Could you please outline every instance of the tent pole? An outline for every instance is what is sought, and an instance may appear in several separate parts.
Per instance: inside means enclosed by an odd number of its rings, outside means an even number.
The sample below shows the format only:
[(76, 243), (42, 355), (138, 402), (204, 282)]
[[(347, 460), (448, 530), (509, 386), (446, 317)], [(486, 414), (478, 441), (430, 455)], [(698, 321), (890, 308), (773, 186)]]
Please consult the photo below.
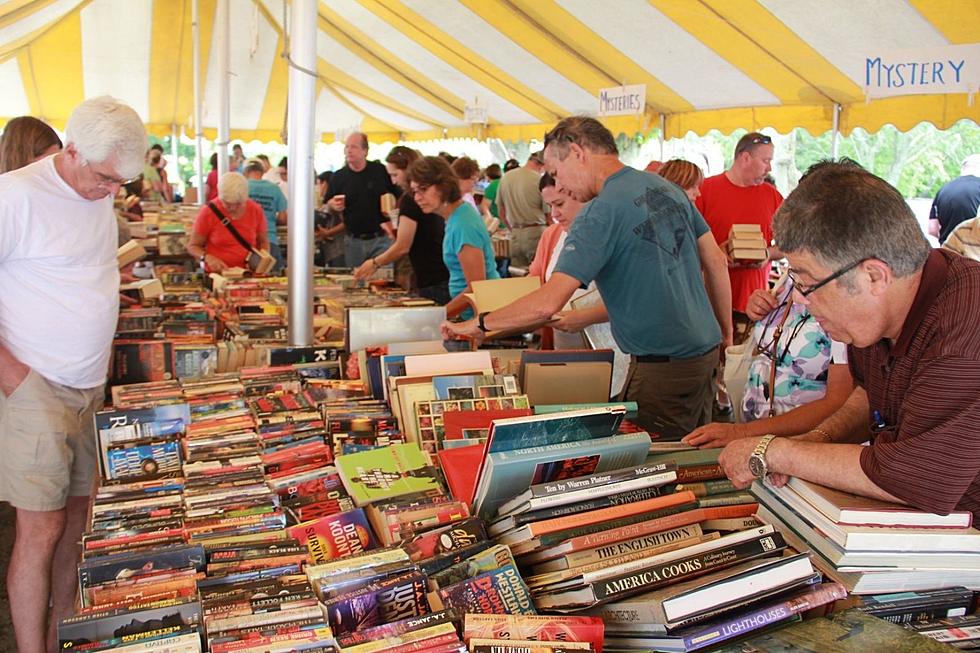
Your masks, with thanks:
[(665, 114), (660, 112), (659, 119), (659, 150), (660, 152), (659, 161), (666, 161), (665, 152)]
[[(176, 123), (172, 123), (171, 128), (171, 156), (172, 156), (175, 168), (171, 172), (176, 171), (176, 178), (179, 183), (180, 177), (179, 172), (178, 149), (178, 143), (179, 133)], [(171, 200), (173, 196), (173, 187), (172, 187)]]
[(841, 108), (840, 104), (835, 103), (833, 107), (832, 124), (832, 132), (831, 157), (836, 160), (839, 155), (839, 142), (840, 138), (839, 125), (839, 120)]
[(291, 346), (304, 346), (313, 344), (313, 242), (313, 150), (315, 119), (317, 0), (294, 0), (291, 6), (288, 27), (289, 59), (288, 116), (287, 122), (289, 167), (288, 188), (289, 225), (288, 232), (288, 335)]
[(219, 180), (229, 169), (228, 145), (230, 138), (229, 133), (230, 111), (230, 42), (229, 38), (230, 30), (229, 24), (230, 18), (230, 0), (218, 0), (216, 25), (217, 33), (217, 66), (219, 78), (218, 109), (218, 135), (216, 143), (218, 150), (218, 174)]
[(193, 62), (193, 91), (195, 148), (195, 168), (197, 195), (197, 204), (201, 205), (205, 201), (201, 121), (200, 76), (200, 32), (198, 12), (199, 8), (199, 0), (192, 0), (192, 40)]

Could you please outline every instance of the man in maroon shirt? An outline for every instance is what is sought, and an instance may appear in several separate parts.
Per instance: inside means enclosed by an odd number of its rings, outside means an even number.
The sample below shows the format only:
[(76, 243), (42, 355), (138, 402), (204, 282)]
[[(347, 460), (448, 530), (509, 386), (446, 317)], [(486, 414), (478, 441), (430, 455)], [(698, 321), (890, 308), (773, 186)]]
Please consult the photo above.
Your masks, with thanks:
[(843, 407), (814, 430), (794, 438), (748, 438), (728, 444), (719, 459), (728, 476), (740, 487), (763, 475), (779, 486), (789, 475), (858, 494), (910, 505), (936, 514), (965, 509), (980, 517), (980, 329), (980, 264), (943, 250), (931, 250), (906, 202), (893, 187), (852, 163), (826, 163), (815, 166), (781, 207), (774, 221), (776, 243), (788, 258), (795, 285), (794, 300), (803, 303), (832, 338), (849, 344), (849, 365), (857, 385)]

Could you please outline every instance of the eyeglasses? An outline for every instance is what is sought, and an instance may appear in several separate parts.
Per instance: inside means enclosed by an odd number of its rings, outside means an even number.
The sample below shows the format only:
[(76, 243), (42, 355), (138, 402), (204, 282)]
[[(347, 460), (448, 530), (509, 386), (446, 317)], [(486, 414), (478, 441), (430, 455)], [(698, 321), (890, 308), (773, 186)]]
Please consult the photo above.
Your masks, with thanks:
[(827, 284), (839, 278), (869, 259), (863, 258), (841, 268), (822, 280), (814, 284), (810, 285), (801, 284), (793, 272), (788, 272), (787, 274), (794, 285), (794, 290), (799, 293), (802, 297), (806, 297)]
[(419, 185), (412, 189), (411, 190), (412, 196), (417, 197), (424, 194), (430, 187), (430, 185)]
[(96, 179), (97, 183), (100, 187), (105, 187), (114, 185), (119, 186), (125, 186), (138, 180), (141, 175), (137, 175), (131, 178), (125, 179), (120, 179), (106, 175), (98, 171), (94, 170), (89, 162), (86, 161), (84, 165), (89, 167)]

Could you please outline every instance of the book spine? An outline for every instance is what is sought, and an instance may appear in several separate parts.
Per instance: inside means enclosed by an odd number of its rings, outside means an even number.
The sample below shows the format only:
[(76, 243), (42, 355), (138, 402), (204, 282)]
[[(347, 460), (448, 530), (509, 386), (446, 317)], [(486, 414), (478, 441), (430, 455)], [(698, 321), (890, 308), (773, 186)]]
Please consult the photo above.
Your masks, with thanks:
[(800, 596), (794, 597), (778, 603), (768, 605), (746, 613), (740, 614), (724, 622), (718, 622), (706, 627), (701, 627), (684, 635), (684, 643), (686, 650), (691, 651), (707, 647), (722, 641), (743, 635), (747, 632), (762, 629), (770, 624), (782, 621), (795, 615), (836, 600), (846, 598), (846, 589), (840, 584), (832, 583), (819, 586)]
[(522, 513), (513, 516), (513, 528), (539, 521), (585, 512), (652, 499), (671, 493), (669, 485), (665, 487), (648, 487), (630, 490), (615, 494), (583, 500), (575, 503), (568, 503)]
[(607, 508), (596, 510), (585, 515), (573, 515), (537, 522), (531, 525), (531, 530), (534, 535), (544, 534), (590, 524), (595, 524), (678, 505), (695, 501), (694, 493), (683, 492), (629, 504), (612, 506)]
[(337, 645), (345, 649), (358, 645), (391, 637), (397, 637), (415, 631), (450, 622), (452, 617), (447, 611), (440, 611), (367, 629), (363, 629), (337, 637)]
[(716, 479), (714, 480), (708, 480), (700, 482), (693, 482), (687, 483), (677, 486), (678, 491), (685, 490), (692, 491), (698, 498), (702, 497), (733, 492), (738, 490), (731, 481), (727, 479)]
[(573, 552), (566, 556), (568, 567), (576, 567), (596, 563), (626, 555), (657, 548), (678, 541), (687, 540), (698, 537), (702, 534), (701, 528), (696, 524), (690, 524), (681, 527), (618, 542), (583, 551)]
[(466, 612), (476, 612), (506, 614), (536, 614), (529, 590), (514, 565), (507, 565), (495, 571), (483, 574), (443, 589), (438, 590), (438, 594), (448, 609), (456, 609)]
[(786, 546), (780, 533), (770, 533), (732, 546), (714, 549), (689, 557), (677, 559), (634, 572), (592, 583), (595, 598), (599, 601), (606, 601), (629, 596), (672, 583), (682, 582), (691, 578), (754, 558), (767, 555), (774, 555), (783, 550)]
[(756, 498), (748, 493), (740, 492), (732, 494), (725, 494), (709, 496), (698, 499), (699, 507), (706, 508), (725, 506), (756, 504), (757, 502)]
[(726, 478), (724, 472), (719, 464), (705, 464), (701, 465), (696, 465), (682, 466), (677, 468), (677, 482), (682, 484), (686, 483)]
[(870, 609), (866, 606), (859, 609), (878, 618), (898, 624), (902, 624), (946, 618), (952, 616), (958, 616), (968, 613), (972, 603), (971, 599), (928, 606), (911, 606), (904, 608), (895, 608), (882, 610)]
[(696, 508), (696, 503), (681, 505), (682, 510), (675, 512), (660, 513), (640, 522), (591, 533), (569, 539), (568, 543), (572, 551), (595, 548), (604, 545), (696, 523), (705, 519), (705, 510)]
[(567, 479), (531, 486), (531, 499), (542, 498), (630, 481), (641, 479), (652, 476), (658, 477), (675, 469), (675, 464), (667, 462), (662, 462), (654, 464), (645, 465), (577, 479)]

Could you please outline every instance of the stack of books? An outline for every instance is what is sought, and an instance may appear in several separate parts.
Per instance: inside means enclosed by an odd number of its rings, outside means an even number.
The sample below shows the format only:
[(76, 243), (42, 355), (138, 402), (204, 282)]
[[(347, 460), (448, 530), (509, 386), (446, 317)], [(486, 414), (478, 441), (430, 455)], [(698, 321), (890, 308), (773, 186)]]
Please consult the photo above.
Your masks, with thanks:
[(763, 236), (760, 225), (756, 224), (733, 224), (730, 230), (728, 240), (726, 245), (729, 256), (736, 262), (749, 263), (757, 263), (768, 259), (767, 244)]
[(776, 525), (789, 540), (813, 551), (815, 563), (828, 576), (846, 586), (851, 593), (860, 594), (937, 589), (964, 586), (972, 590), (980, 590), (980, 532), (970, 526), (971, 513), (955, 512), (945, 515), (935, 515), (904, 506), (853, 495), (794, 478), (785, 487), (776, 488), (756, 482), (751, 490), (761, 503), (758, 516), (762, 521)]

